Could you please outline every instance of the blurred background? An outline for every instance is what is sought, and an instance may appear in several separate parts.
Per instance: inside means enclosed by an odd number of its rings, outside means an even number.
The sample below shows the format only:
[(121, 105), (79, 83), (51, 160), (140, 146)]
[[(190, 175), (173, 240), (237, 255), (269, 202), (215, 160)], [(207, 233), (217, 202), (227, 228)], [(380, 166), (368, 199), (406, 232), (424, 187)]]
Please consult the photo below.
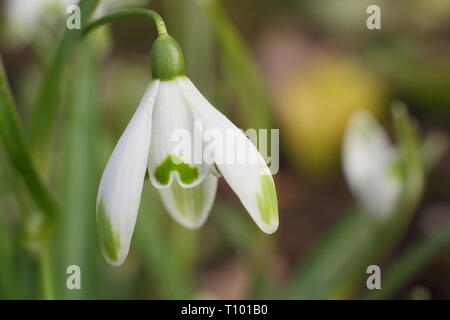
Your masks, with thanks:
[[(401, 217), (388, 232), (362, 211), (345, 181), (341, 160), (342, 137), (350, 115), (359, 108), (365, 108), (377, 117), (393, 141), (397, 143), (391, 112), (392, 103), (400, 101), (406, 105), (422, 142), (429, 135), (438, 136), (442, 145), (450, 133), (450, 2), (446, 0), (287, 0), (283, 1), (203, 0), (102, 1), (92, 16), (97, 17), (121, 6), (149, 7), (161, 13), (171, 34), (181, 45), (187, 64), (187, 74), (208, 99), (241, 128), (280, 128), (280, 171), (274, 177), (278, 195), (280, 228), (273, 236), (264, 235), (253, 222), (224, 180), (220, 179), (217, 198), (207, 222), (200, 230), (189, 231), (176, 224), (165, 211), (156, 191), (147, 180), (144, 186), (139, 214), (129, 256), (123, 266), (114, 269), (104, 261), (97, 242), (95, 219), (96, 194), (101, 175), (108, 158), (141, 98), (150, 78), (149, 53), (156, 31), (152, 22), (142, 18), (123, 19), (96, 31), (60, 59), (55, 54), (65, 31), (65, 1), (38, 1), (0, 0), (0, 50), (23, 131), (37, 170), (59, 205), (52, 232), (44, 237), (40, 233), (40, 209), (30, 195), (25, 178), (17, 174), (4, 148), (0, 143), (0, 297), (35, 299), (52, 296), (63, 299), (317, 299), (381, 298), (388, 299), (450, 299), (450, 154), (445, 151), (425, 174), (424, 185), (413, 206), (396, 214)], [(382, 290), (368, 291), (366, 267), (371, 264), (380, 265), (382, 273)], [(368, 30), (366, 7), (375, 3), (381, 7), (381, 30)], [(81, 290), (68, 290), (66, 269), (70, 264), (81, 267)], [(427, 152), (440, 152), (436, 144), (420, 143)], [(56, 109), (39, 113), (40, 107), (54, 103)]]

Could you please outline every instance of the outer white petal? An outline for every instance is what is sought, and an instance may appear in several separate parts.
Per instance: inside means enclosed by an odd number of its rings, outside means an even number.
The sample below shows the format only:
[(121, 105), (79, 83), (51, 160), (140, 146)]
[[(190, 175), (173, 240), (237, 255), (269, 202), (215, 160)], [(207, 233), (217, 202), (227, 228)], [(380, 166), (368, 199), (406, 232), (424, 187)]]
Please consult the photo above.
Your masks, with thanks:
[(137, 216), (146, 169), (150, 143), (151, 131), (151, 120), (153, 107), (159, 84), (158, 79), (149, 85), (136, 111), (117, 144), (107, 164), (100, 183), (97, 199), (97, 225), (100, 244), (104, 257), (111, 265), (118, 266), (122, 264), (127, 256)]
[[(265, 232), (270, 234), (276, 231), (279, 223), (278, 216), (278, 209), (276, 193), (274, 183), (270, 171), (261, 155), (256, 148), (246, 136), (228, 119), (208, 102), (188, 78), (184, 77), (177, 79), (184, 96), (192, 109), (195, 117), (203, 122), (204, 130), (212, 129), (220, 131), (224, 137), (224, 156), (221, 160), (217, 159), (216, 163), (221, 173), (229, 185), (239, 198), (244, 206), (260, 229)], [(237, 163), (230, 163), (230, 159), (236, 159), (244, 152), (246, 152), (246, 156), (243, 162)], [(235, 140), (234, 144), (228, 144), (226, 140), (228, 135), (232, 135)]]
[(214, 175), (208, 174), (202, 183), (192, 188), (183, 188), (175, 180), (169, 189), (160, 189), (159, 191), (164, 204), (168, 212), (175, 220), (186, 228), (193, 229), (201, 227), (205, 222), (213, 205), (216, 193), (218, 180)]
[(354, 113), (350, 120), (345, 134), (343, 144), (343, 165), (344, 173), (350, 188), (358, 200), (366, 209), (371, 214), (380, 219), (387, 217), (393, 211), (401, 191), (401, 181), (394, 173), (394, 166), (396, 159), (396, 154), (395, 150), (391, 145), (387, 136), (374, 117), (367, 110), (359, 110)]
[[(194, 118), (192, 112), (182, 94), (176, 80), (171, 81), (161, 81), (159, 87), (154, 109), (152, 121), (152, 138), (148, 164), (149, 174), (152, 184), (159, 189), (170, 188), (174, 176), (182, 187), (192, 187), (201, 183), (208, 173), (210, 166), (205, 163), (202, 164), (201, 158), (202, 148), (200, 139), (197, 149), (194, 140), (196, 128), (194, 122)], [(180, 166), (178, 161), (183, 162)]]

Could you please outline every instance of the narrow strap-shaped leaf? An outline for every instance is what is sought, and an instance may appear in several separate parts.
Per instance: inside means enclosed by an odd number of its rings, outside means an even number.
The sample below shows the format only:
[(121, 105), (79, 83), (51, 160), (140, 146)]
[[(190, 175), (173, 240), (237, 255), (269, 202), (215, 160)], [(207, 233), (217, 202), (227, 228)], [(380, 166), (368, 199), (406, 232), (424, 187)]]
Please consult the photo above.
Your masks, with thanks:
[(264, 84), (261, 72), (258, 67), (248, 48), (241, 37), (219, 1), (215, 0), (211, 1), (202, 1), (201, 3), (210, 19), (213, 26), (216, 32), (218, 41), (222, 50), (225, 80), (228, 86), (230, 86), (236, 94), (236, 98), (239, 105), (237, 112), (241, 127), (249, 128), (271, 128), (272, 123), (270, 105)]
[(450, 246), (450, 223), (442, 230), (438, 231), (435, 235), (421, 239), (404, 252), (404, 253), (389, 266), (388, 265), (383, 275), (382, 290), (377, 290), (367, 291), (362, 297), (365, 299), (384, 299), (389, 298), (405, 285), (416, 275), (427, 266), (434, 257), (444, 249)]
[(98, 115), (99, 107), (97, 103), (98, 67), (91, 51), (91, 47), (86, 43), (82, 43), (76, 49), (71, 64), (78, 70), (77, 74), (73, 74), (64, 85), (65, 98), (68, 108), (64, 118), (61, 175), (64, 179), (61, 188), (63, 200), (61, 206), (64, 213), (59, 220), (59, 236), (58, 241), (61, 256), (58, 261), (61, 270), (65, 270), (69, 265), (74, 264), (80, 266), (81, 270), (89, 270), (88, 279), (83, 282), (83, 290), (68, 290), (65, 286), (66, 274), (62, 272), (57, 284), (63, 297), (73, 299), (84, 299), (92, 297), (99, 292), (99, 287), (93, 279), (97, 279), (101, 277), (96, 267), (97, 259), (91, 259), (98, 254), (98, 247), (90, 245), (96, 242), (96, 228), (92, 220), (95, 216), (96, 191), (98, 182), (96, 160), (98, 156)]
[(421, 197), (421, 195), (424, 185), (425, 175), (424, 160), (421, 154), (421, 142), (420, 140), (417, 126), (413, 119), (409, 115), (405, 105), (397, 104), (393, 106), (392, 111), (395, 133), (400, 149), (403, 164), (400, 169), (404, 179), (405, 179), (405, 186), (402, 201), (405, 209), (413, 208), (417, 204)]
[(343, 299), (353, 296), (362, 279), (366, 275), (365, 268), (378, 256), (377, 239), (381, 228), (372, 217), (359, 208), (353, 208), (349, 212), (327, 231), (318, 244), (314, 246), (310, 254), (295, 273), (288, 291), (288, 298), (297, 299)]
[[(30, 137), (31, 141), (31, 146), (33, 155), (38, 161), (38, 166), (44, 166), (45, 161), (45, 157), (48, 153), (47, 150), (50, 144), (53, 130), (55, 126), (55, 121), (57, 106), (59, 99), (60, 88), (65, 62), (70, 52), (72, 47), (83, 34), (83, 28), (80, 29), (66, 30), (54, 56), (49, 69), (45, 76), (38, 94), (37, 100), (35, 104), (33, 117), (32, 117)], [(90, 16), (94, 11), (100, 0), (82, 0), (79, 5), (81, 14), (81, 21), (82, 27), (86, 24)]]
[(12, 238), (10, 230), (9, 230), (4, 216), (4, 212), (0, 209), (0, 276), (0, 299), (14, 299), (18, 298), (16, 275), (13, 265), (14, 254), (13, 250), (17, 247), (12, 243)]
[(32, 161), (29, 150), (27, 146), (19, 120), (13, 99), (8, 84), (2, 60), (0, 55), (0, 137), (5, 147), (7, 154), (12, 166), (23, 179), (28, 190), (48, 220), (52, 220), (55, 216), (57, 211), (57, 206), (54, 199), (44, 184), (41, 178), (37, 172)]

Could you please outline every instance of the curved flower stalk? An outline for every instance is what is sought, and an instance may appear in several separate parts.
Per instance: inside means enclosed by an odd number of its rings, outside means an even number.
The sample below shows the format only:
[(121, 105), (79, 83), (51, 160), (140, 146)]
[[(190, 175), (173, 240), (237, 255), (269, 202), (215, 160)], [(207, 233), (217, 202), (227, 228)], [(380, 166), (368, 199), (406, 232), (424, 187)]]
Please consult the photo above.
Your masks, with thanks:
[(374, 117), (366, 110), (356, 110), (350, 120), (344, 136), (342, 153), (343, 159), (343, 168), (346, 179), (354, 196), (367, 212), (377, 219), (385, 219), (393, 212), (400, 198), (402, 187), (402, 177), (398, 170), (399, 164), (399, 154), (396, 148), (390, 143), (387, 135)]
[[(269, 234), (275, 232), (278, 226), (278, 210), (275, 186), (269, 169), (257, 149), (235, 125), (208, 102), (189, 79), (185, 75), (184, 57), (176, 41), (168, 35), (163, 22), (156, 18), (159, 35), (153, 45), (151, 53), (152, 79), (136, 111), (116, 146), (107, 164), (100, 182), (97, 200), (97, 220), (99, 239), (104, 256), (109, 263), (115, 266), (121, 265), (127, 256), (136, 220), (145, 176), (147, 171), (152, 185), (158, 189), (167, 211), (178, 222), (189, 229), (198, 228), (204, 223), (211, 209), (215, 197), (218, 179), (214, 173), (215, 165), (261, 230)], [(208, 152), (211, 146), (202, 141), (199, 148), (195, 146), (195, 142), (186, 150), (177, 149), (177, 145), (173, 140), (173, 134), (179, 131), (187, 132), (191, 138), (200, 132), (200, 128), (214, 132), (215, 136), (223, 137), (223, 150), (216, 149), (212, 152)], [(224, 156), (233, 159), (236, 155), (247, 154), (245, 161), (224, 161)], [(229, 132), (234, 140), (228, 140)]]

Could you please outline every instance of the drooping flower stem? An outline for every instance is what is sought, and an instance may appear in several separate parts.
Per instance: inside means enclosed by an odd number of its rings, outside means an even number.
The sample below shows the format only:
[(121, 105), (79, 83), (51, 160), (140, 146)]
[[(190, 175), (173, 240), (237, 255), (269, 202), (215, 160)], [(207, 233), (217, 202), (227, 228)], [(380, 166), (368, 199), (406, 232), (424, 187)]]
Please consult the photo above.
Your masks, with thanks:
[(164, 22), (161, 16), (155, 11), (147, 9), (124, 9), (105, 16), (88, 24), (82, 31), (82, 35), (85, 36), (90, 32), (100, 26), (119, 19), (131, 17), (146, 17), (152, 19), (155, 23), (157, 28), (158, 36), (152, 47), (150, 60), (151, 60), (152, 75), (154, 79), (169, 80), (185, 75), (185, 67), (183, 54), (178, 44), (168, 33)]
[(83, 31), (83, 35), (87, 35), (91, 31), (102, 25), (106, 24), (110, 22), (124, 18), (133, 17), (146, 17), (151, 19), (155, 22), (158, 34), (158, 35), (162, 35), (167, 34), (167, 30), (164, 22), (161, 16), (156, 12), (152, 10), (146, 9), (142, 9), (136, 8), (138, 9), (124, 9), (111, 14), (105, 16), (88, 24)]

